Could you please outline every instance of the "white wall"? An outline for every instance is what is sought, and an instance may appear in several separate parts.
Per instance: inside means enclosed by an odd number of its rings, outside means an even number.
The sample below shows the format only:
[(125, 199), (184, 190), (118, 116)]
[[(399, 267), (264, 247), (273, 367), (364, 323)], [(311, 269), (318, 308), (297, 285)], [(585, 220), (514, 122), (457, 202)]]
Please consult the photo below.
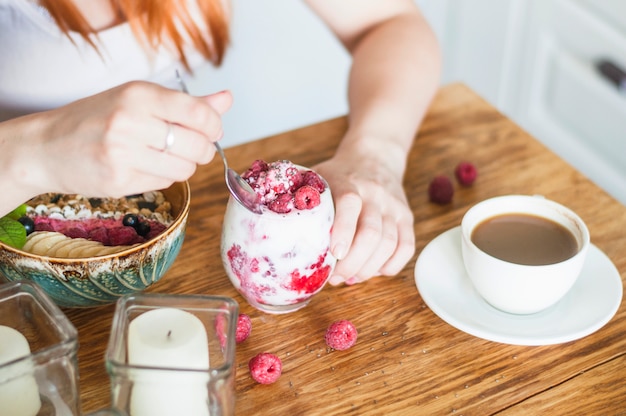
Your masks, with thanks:
[[(226, 147), (278, 133), (334, 117), (346, 114), (348, 109), (346, 96), (350, 57), (334, 36), (321, 21), (302, 1), (266, 0), (247, 1), (233, 0), (234, 11), (232, 32), (232, 45), (222, 66), (217, 69), (210, 65), (201, 68), (189, 82), (190, 90), (196, 95), (229, 89), (234, 93), (234, 105), (224, 118), (225, 134), (222, 144)], [(441, 39), (448, 37), (448, 2), (444, 0), (415, 0)], [(447, 70), (444, 74), (444, 81), (453, 80), (458, 74)]]
[(346, 90), (349, 65), (349, 56), (333, 35), (302, 1), (258, 0), (253, 1), (233, 0), (234, 13), (232, 32), (232, 45), (222, 66), (218, 70), (208, 65), (196, 73), (195, 79), (189, 81), (189, 88), (196, 95), (227, 89), (232, 91), (234, 98), (233, 106), (224, 118), (225, 137), (222, 142), (225, 147), (260, 138), (341, 115), (347, 112)]

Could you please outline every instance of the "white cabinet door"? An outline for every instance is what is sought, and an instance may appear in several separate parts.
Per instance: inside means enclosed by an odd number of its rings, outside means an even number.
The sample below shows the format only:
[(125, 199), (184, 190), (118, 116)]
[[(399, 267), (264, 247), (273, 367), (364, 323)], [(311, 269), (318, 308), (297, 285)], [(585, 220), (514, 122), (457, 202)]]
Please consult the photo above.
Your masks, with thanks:
[(598, 63), (608, 61), (621, 68), (626, 68), (626, 21), (620, 21), (626, 14), (626, 2), (610, 0), (535, 0), (527, 2), (526, 20), (523, 25), (522, 36), (517, 37), (517, 43), (510, 45), (517, 53), (511, 55), (511, 72), (503, 77), (512, 86), (501, 103), (502, 109), (552, 149), (621, 201), (626, 204), (626, 96), (598, 70)]
[(446, 0), (440, 8), (446, 11), (445, 23), (439, 31), (444, 51), (444, 82), (463, 81), (553, 150), (626, 205), (626, 93), (602, 75), (595, 65), (605, 59), (626, 71), (626, 0)]

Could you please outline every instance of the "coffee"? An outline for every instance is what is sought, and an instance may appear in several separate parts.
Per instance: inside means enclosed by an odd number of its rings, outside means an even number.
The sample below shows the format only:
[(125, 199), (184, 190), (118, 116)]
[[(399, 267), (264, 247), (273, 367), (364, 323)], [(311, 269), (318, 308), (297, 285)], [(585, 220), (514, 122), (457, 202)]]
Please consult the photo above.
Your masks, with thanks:
[(472, 242), (483, 251), (492, 256), (508, 262), (525, 265), (544, 265), (558, 263), (573, 257), (579, 249), (575, 236), (564, 226), (546, 218), (527, 214), (515, 214), (498, 215), (484, 220), (475, 227), (471, 235)]

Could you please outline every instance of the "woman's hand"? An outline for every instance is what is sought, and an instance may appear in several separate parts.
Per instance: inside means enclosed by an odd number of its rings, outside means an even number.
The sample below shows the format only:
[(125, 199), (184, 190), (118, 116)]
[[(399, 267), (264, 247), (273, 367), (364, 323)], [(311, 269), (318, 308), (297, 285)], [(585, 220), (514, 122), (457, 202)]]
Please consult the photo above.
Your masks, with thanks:
[(415, 241), (413, 223), (413, 215), (404, 192), (401, 175), (389, 169), (377, 159), (370, 159), (355, 154), (350, 156), (338, 155), (314, 167), (328, 182), (334, 199), (336, 212), (331, 239), (331, 251), (339, 260), (329, 283), (335, 285), (342, 283), (352, 284), (364, 281), (372, 277), (382, 275), (394, 275), (400, 272), (415, 252)]
[(231, 107), (233, 97), (227, 91), (204, 97), (195, 97), (146, 82), (132, 82), (56, 109), (11, 120), (0, 125), (0, 131), (6, 140), (0, 142), (0, 153), (12, 156), (6, 162), (9, 169), (1, 174), (0, 182), (5, 189), (15, 188), (16, 199), (9, 204), (3, 203), (0, 210), (9, 211), (29, 198), (43, 192), (78, 193), (88, 196), (118, 197), (150, 190), (166, 188), (174, 182), (189, 179), (199, 164), (206, 164), (213, 158), (215, 151), (213, 143), (223, 137), (221, 115)]
[(348, 92), (349, 110), (347, 131), (334, 157), (317, 168), (330, 184), (335, 200), (336, 215), (332, 234), (331, 251), (340, 259), (330, 280), (331, 284), (360, 282), (377, 275), (395, 275), (404, 267), (415, 251), (413, 219), (402, 185), (407, 156), (419, 125), (437, 89), (441, 62), (437, 39), (413, 0), (305, 0), (338, 37), (352, 56)]

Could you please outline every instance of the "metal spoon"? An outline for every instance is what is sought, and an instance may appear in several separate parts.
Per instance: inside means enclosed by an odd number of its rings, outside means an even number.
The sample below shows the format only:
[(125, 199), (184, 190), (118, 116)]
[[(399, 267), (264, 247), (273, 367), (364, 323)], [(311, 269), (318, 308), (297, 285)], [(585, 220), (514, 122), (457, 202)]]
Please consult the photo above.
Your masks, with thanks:
[[(252, 188), (237, 172), (230, 168), (229, 168), (227, 160), (222, 148), (218, 142), (214, 142), (215, 148), (220, 155), (224, 163), (225, 181), (228, 188), (232, 196), (243, 206), (252, 212), (259, 214), (262, 214), (261, 205), (259, 198), (255, 191)], [(176, 72), (177, 79), (183, 92), (190, 94), (182, 78), (177, 69)]]

